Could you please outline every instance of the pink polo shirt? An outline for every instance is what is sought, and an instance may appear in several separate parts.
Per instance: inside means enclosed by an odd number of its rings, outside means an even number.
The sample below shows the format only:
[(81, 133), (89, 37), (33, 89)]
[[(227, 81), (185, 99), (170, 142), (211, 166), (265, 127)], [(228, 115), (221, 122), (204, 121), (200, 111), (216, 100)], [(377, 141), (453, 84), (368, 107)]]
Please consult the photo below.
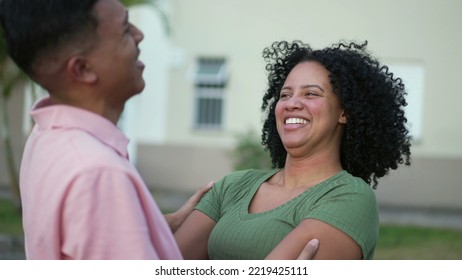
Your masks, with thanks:
[(36, 103), (30, 113), (36, 124), (26, 144), (22, 161), (20, 177), (26, 257), (30, 259), (183, 259), (167, 223), (138, 172), (128, 160), (127, 148), (128, 140), (118, 128), (105, 118), (88, 111), (65, 105), (52, 105), (50, 98), (44, 98)]

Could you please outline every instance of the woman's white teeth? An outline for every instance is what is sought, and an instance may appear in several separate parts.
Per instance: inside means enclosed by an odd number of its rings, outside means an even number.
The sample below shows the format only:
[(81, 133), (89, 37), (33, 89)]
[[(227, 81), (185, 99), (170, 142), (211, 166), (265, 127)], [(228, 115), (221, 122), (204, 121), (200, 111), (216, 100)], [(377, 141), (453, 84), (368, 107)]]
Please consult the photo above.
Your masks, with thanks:
[(299, 118), (290, 118), (285, 121), (285, 124), (307, 124), (308, 122), (307, 120)]

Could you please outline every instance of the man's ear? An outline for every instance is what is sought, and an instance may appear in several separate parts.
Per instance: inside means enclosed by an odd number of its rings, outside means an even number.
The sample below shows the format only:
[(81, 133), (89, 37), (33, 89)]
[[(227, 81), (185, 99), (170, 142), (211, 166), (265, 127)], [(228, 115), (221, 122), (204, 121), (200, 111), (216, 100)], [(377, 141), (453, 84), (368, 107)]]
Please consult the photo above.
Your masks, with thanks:
[(347, 122), (347, 118), (345, 113), (343, 109), (342, 112), (339, 118), (338, 122), (341, 124), (346, 124)]
[(80, 56), (73, 56), (68, 60), (66, 69), (73, 79), (81, 82), (88, 83), (92, 83), (96, 81), (97, 79), (97, 75), (95, 71), (91, 68), (86, 59)]

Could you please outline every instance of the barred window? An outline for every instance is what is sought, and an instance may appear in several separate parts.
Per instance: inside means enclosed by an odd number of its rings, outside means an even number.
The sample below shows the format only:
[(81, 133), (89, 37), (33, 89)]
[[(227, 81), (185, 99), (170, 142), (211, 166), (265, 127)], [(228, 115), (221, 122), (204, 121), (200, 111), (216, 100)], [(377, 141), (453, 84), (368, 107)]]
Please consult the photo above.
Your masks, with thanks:
[(195, 77), (195, 111), (194, 126), (198, 129), (218, 129), (222, 128), (223, 120), (223, 115), (225, 95), (225, 87), (229, 76), (225, 59), (221, 58), (199, 58), (197, 62), (197, 71)]

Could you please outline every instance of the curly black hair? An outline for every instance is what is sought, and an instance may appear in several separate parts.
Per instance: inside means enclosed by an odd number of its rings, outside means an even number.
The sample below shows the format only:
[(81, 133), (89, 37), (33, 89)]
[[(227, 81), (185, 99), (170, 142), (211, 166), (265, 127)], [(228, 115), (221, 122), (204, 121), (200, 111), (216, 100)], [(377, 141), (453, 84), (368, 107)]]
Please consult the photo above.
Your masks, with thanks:
[(268, 73), (268, 87), (264, 95), (261, 109), (266, 115), (262, 130), (262, 144), (270, 153), (273, 167), (283, 168), (287, 154), (276, 128), (275, 108), (282, 87), (291, 70), (299, 63), (307, 61), (314, 61), (323, 65), (330, 73), (330, 81), (334, 92), (340, 98), (342, 107), (346, 115), (347, 120), (341, 144), (341, 163), (343, 168), (351, 174), (363, 179), (375, 189), (377, 185), (377, 179), (386, 175), (390, 169), (397, 169), (399, 164), (410, 165), (410, 145), (411, 139), (406, 124), (407, 120), (403, 109), (407, 104), (405, 99), (406, 91), (402, 79), (394, 77), (387, 66), (383, 65), (366, 50), (367, 41), (362, 44), (342, 42), (320, 50), (313, 50), (310, 46), (299, 41), (287, 42), (276, 42), (262, 51)]

